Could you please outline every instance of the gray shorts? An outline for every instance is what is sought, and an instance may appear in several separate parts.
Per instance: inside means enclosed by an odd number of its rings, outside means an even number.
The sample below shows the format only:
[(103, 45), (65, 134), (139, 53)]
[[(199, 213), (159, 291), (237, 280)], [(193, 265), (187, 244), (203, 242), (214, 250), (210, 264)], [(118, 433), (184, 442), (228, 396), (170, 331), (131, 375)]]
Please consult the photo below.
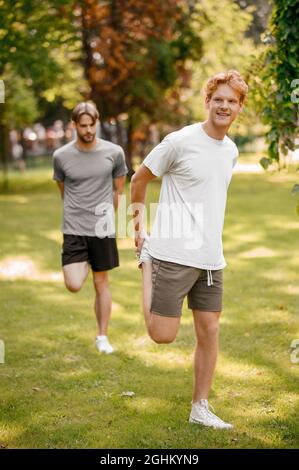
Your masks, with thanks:
[(184, 298), (187, 296), (188, 300), (188, 308), (212, 312), (220, 312), (222, 309), (223, 285), (223, 269), (211, 271), (212, 275), (212, 284), (208, 286), (208, 271), (206, 270), (178, 264), (153, 258), (152, 263), (152, 284), (153, 282), (151, 311), (163, 316), (172, 316), (176, 317), (181, 316)]

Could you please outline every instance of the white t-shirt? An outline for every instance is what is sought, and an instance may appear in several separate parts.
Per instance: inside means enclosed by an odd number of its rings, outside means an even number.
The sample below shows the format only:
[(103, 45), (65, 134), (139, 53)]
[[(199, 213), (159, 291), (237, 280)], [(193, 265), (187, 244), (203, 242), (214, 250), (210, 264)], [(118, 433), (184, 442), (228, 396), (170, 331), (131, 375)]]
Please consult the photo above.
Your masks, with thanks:
[(195, 123), (167, 135), (162, 142), (153, 149), (145, 159), (143, 163), (155, 176), (163, 176), (159, 202), (149, 243), (149, 253), (155, 258), (180, 264), (208, 270), (215, 270), (224, 268), (226, 264), (223, 254), (222, 237), (227, 191), (232, 176), (232, 172), (238, 156), (238, 150), (234, 142), (226, 136), (221, 141), (209, 137), (202, 127), (202, 123)]

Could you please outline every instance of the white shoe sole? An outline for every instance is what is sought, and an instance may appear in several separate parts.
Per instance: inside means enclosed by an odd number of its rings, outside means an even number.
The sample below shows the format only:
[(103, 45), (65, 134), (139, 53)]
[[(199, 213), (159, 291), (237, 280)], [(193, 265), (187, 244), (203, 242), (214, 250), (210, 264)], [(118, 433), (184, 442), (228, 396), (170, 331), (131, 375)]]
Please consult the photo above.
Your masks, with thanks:
[(229, 424), (226, 426), (222, 426), (224, 427), (217, 426), (210, 424), (206, 424), (190, 416), (189, 419), (189, 423), (198, 424), (207, 427), (212, 427), (214, 429), (229, 430), (233, 429), (233, 425)]
[(111, 354), (115, 351), (114, 350), (110, 351), (102, 350), (97, 350), (101, 353), (107, 354)]
[(98, 351), (98, 352), (108, 354), (112, 354), (114, 351), (114, 349), (107, 351), (106, 349), (102, 349), (97, 346), (97, 344), (95, 344), (95, 346)]

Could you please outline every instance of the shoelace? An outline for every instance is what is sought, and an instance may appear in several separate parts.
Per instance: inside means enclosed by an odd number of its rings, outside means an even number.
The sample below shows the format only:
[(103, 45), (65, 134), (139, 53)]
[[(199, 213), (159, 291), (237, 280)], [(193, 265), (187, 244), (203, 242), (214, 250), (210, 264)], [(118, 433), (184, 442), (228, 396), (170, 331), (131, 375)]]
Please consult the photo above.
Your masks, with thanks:
[[(212, 420), (214, 423), (226, 425), (226, 423), (220, 418), (218, 416), (214, 414), (209, 410), (207, 410), (208, 414), (208, 415)], [(215, 410), (212, 405), (210, 405), (213, 411), (215, 412)]]
[(215, 410), (212, 404), (210, 404), (207, 400), (206, 402), (206, 406), (203, 406), (202, 412), (209, 418), (210, 418), (212, 422), (217, 423), (223, 423), (224, 425), (224, 421), (220, 418), (218, 417), (209, 410), (210, 407), (213, 411), (215, 414)]
[(208, 415), (214, 418), (216, 416), (210, 411), (210, 407), (212, 409), (215, 414), (215, 410), (213, 406), (213, 405), (208, 402), (207, 403), (207, 407), (205, 408), (207, 412)]
[(215, 414), (215, 410), (212, 404), (208, 403), (208, 412), (210, 407), (211, 409), (212, 407), (212, 409)]

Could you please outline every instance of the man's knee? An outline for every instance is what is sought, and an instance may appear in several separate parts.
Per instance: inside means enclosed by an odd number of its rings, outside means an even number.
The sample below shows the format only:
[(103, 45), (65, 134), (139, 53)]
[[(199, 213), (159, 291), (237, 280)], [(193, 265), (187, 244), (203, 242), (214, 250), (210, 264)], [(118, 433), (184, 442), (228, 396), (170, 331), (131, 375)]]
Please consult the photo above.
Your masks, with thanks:
[(73, 293), (79, 292), (82, 286), (82, 283), (72, 281), (72, 282), (65, 280), (65, 285), (68, 290)]
[(158, 314), (155, 312), (151, 312), (150, 319), (149, 323), (147, 324), (149, 336), (150, 336), (152, 340), (158, 344), (167, 344), (171, 343), (175, 340), (178, 330), (180, 322), (180, 316), (176, 317), (172, 316), (166, 316)]
[(166, 332), (160, 332), (153, 328), (149, 328), (148, 331), (150, 337), (155, 343), (160, 344), (168, 344), (172, 343), (175, 340), (176, 336), (176, 332)]
[(158, 344), (169, 344), (171, 343), (175, 340), (175, 336), (171, 337), (169, 336), (165, 336), (154, 334), (149, 333), (150, 336), (153, 341)]
[(218, 336), (219, 330), (219, 326), (218, 322), (213, 322), (213, 323), (206, 325), (197, 332), (197, 339), (201, 342), (203, 342), (209, 340)]
[(64, 282), (67, 289), (71, 292), (75, 293), (79, 291), (82, 287), (88, 274), (88, 266), (86, 262), (76, 263), (64, 266), (63, 265), (63, 270)]
[(100, 294), (104, 291), (109, 287), (109, 281), (107, 273), (106, 275), (100, 276), (95, 276), (94, 279), (94, 287), (97, 293)]

